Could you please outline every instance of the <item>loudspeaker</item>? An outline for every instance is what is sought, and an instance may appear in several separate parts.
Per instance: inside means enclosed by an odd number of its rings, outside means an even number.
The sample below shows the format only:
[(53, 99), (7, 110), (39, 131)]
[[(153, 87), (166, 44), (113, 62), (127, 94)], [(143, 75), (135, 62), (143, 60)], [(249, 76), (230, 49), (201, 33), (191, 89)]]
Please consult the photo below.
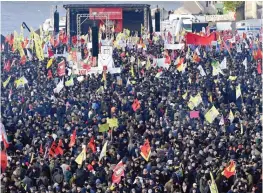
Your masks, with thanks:
[(59, 33), (59, 12), (58, 14), (57, 9), (54, 13), (54, 30), (55, 34)]
[(98, 45), (99, 41), (98, 34), (98, 27), (96, 26), (92, 26), (92, 56), (94, 57), (98, 57)]
[(155, 32), (160, 32), (160, 12), (158, 9), (155, 13)]

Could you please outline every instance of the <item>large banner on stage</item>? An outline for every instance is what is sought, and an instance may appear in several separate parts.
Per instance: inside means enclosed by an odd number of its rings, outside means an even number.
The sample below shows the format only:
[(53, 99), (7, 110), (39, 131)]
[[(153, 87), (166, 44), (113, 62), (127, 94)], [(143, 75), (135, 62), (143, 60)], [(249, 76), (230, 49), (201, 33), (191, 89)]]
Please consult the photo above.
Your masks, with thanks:
[[(121, 20), (123, 19), (122, 8), (90, 8), (89, 11), (91, 15), (93, 14), (91, 13), (96, 12), (96, 16), (103, 15), (107, 15), (110, 17), (107, 19), (112, 20)], [(94, 19), (94, 17), (93, 16), (90, 16), (90, 19)]]
[[(115, 32), (121, 32), (123, 28), (123, 12), (122, 8), (89, 8), (89, 12), (91, 15), (89, 19), (92, 20), (94, 19), (94, 15), (93, 17), (92, 13), (96, 13), (95, 18), (99, 16), (108, 16), (109, 22), (115, 28)], [(99, 20), (104, 21), (106, 20), (106, 17), (100, 17)]]

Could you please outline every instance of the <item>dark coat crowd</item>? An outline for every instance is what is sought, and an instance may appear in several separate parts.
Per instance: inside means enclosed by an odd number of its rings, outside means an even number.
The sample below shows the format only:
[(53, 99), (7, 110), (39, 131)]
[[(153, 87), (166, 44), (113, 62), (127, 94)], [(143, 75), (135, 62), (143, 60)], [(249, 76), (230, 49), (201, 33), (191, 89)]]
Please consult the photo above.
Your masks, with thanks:
[[(1, 121), (6, 132), (9, 147), (5, 148), (2, 140), (1, 149), (8, 154), (8, 167), (1, 174), (1, 191), (13, 193), (23, 192), (38, 193), (96, 193), (101, 192), (124, 193), (209, 193), (212, 173), (219, 193), (260, 193), (262, 184), (262, 89), (261, 74), (258, 73), (257, 66), (263, 60), (253, 58), (253, 49), (245, 45), (254, 41), (255, 36), (231, 45), (230, 52), (217, 46), (199, 46), (200, 61), (195, 63), (192, 59), (197, 46), (187, 45), (181, 50), (168, 50), (169, 56), (173, 55), (168, 69), (153, 64), (149, 68), (141, 63), (149, 58), (151, 65), (158, 58), (164, 57), (164, 41), (149, 42), (147, 50), (131, 46), (113, 50), (113, 59), (115, 66), (120, 66), (122, 70), (119, 74), (106, 74), (106, 82), (101, 74), (84, 75), (84, 80), (80, 82), (75, 74), (73, 86), (65, 87), (58, 93), (54, 93), (54, 89), (62, 78), (57, 75), (57, 65), (61, 60), (60, 56), (56, 58), (51, 66), (52, 78), (48, 78), (47, 59), (39, 61), (32, 49), (33, 59), (28, 59), (24, 65), (19, 64), (20, 54), (7, 49), (1, 53), (1, 79), (3, 83), (11, 75), (10, 81), (6, 87), (1, 86)], [(95, 140), (96, 152), (87, 147), (87, 158), (80, 166), (74, 161), (82, 150), (82, 146), (87, 145), (93, 136)], [(196, 96), (199, 92), (202, 98), (202, 103), (192, 110), (199, 111), (199, 117), (191, 118), (188, 103), (191, 96)], [(121, 161), (125, 164), (124, 175), (118, 184), (112, 182), (113, 167)], [(105, 123), (106, 118), (118, 118), (118, 126), (107, 132), (99, 132), (99, 124)], [(216, 61), (221, 62), (226, 56), (227, 68), (214, 77), (211, 62)], [(148, 138), (152, 152), (147, 162), (140, 154), (140, 148)], [(54, 140), (57, 144), (62, 140), (63, 155), (50, 156), (49, 151)], [(211, 124), (207, 122), (204, 115), (213, 105), (220, 113)], [(232, 159), (235, 163), (235, 174), (227, 179), (222, 173)], [(185, 58), (186, 69), (180, 73), (175, 62), (178, 57)], [(23, 76), (29, 81), (21, 88), (14, 87), (14, 81)], [(99, 162), (99, 156), (106, 139), (108, 143), (106, 156)], [(69, 147), (71, 136), (76, 129), (76, 145)], [(7, 59), (13, 63), (9, 73), (3, 69)], [(134, 112), (132, 105), (137, 98), (141, 107)], [(236, 87), (240, 83), (242, 96), (236, 98)], [(200, 76), (199, 65), (205, 70), (207, 76)], [(234, 118), (231, 122), (228, 117), (230, 110), (234, 113)], [(218, 125), (223, 115), (225, 124)], [(247, 57), (247, 69), (242, 63)], [(66, 62), (66, 75), (70, 64)], [(130, 62), (131, 57), (135, 57), (135, 63)], [(241, 47), (241, 52), (237, 52), (237, 45)], [(65, 75), (65, 81), (71, 77)], [(257, 46), (261, 49), (261, 41)], [(43, 153), (39, 152), (42, 146)], [(187, 97), (183, 96), (187, 91)]]

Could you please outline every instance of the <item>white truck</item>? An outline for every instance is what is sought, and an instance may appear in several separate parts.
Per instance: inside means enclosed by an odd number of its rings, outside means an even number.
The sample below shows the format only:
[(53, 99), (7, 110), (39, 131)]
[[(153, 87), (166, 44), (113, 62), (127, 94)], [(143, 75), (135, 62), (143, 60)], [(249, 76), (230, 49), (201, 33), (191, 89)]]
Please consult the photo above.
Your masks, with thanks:
[(236, 22), (236, 29), (239, 34), (242, 34), (244, 32), (250, 34), (248, 33), (252, 34), (256, 34), (260, 33), (260, 31), (263, 25), (263, 19), (251, 19), (247, 20), (243, 20), (238, 22)]

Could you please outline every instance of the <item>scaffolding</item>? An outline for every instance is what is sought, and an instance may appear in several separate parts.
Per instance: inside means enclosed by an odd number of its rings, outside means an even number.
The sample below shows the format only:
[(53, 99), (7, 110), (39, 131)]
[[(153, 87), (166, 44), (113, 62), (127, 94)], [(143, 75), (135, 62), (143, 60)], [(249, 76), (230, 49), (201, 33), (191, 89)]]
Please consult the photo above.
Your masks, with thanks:
[[(94, 21), (96, 19), (101, 19), (99, 20), (105, 19), (105, 22), (106, 34), (110, 31), (109, 26), (109, 14), (101, 14), (97, 15), (89, 14), (77, 14), (77, 37), (80, 38), (81, 34), (81, 26), (84, 22), (90, 18), (94, 17)], [(84, 21), (81, 22), (81, 18), (85, 18)], [(80, 49), (79, 47), (78, 49)]]

